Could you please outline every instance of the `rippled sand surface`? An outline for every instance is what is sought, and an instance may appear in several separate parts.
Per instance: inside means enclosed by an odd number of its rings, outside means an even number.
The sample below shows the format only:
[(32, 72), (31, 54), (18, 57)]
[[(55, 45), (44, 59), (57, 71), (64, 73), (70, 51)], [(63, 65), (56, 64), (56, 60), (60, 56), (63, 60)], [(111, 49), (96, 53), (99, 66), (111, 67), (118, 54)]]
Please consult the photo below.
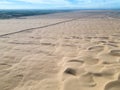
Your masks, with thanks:
[(24, 19), (18, 19), (0, 20), (0, 90), (120, 90), (120, 18), (110, 17), (110, 14), (107, 14), (103, 11), (83, 11), (85, 12), (75, 11), (77, 12), (60, 13), (41, 16), (27, 17)]

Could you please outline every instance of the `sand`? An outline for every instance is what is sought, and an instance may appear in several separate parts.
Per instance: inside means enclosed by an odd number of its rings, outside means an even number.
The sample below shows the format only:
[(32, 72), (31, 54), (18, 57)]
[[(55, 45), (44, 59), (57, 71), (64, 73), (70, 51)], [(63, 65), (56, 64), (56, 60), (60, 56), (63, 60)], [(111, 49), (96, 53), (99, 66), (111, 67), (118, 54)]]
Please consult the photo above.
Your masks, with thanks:
[(0, 90), (120, 90), (120, 19), (106, 15), (104, 11), (99, 11), (101, 12), (94, 11), (94, 14), (89, 11), (84, 12), (76, 11), (77, 12), (60, 13), (41, 16), (26, 17), (21, 19), (0, 20)]

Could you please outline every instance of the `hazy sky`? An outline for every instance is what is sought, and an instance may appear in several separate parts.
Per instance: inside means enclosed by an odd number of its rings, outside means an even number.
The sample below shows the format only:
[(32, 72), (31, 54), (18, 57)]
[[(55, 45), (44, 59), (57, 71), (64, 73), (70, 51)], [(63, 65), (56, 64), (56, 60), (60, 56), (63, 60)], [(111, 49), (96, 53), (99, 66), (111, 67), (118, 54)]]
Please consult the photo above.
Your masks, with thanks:
[(72, 9), (77, 8), (77, 9), (81, 8), (79, 9), (97, 9), (95, 8), (99, 9), (97, 8), (102, 9), (109, 9), (113, 8), (113, 9), (115, 8), (120, 9), (120, 0), (0, 0), (0, 9), (65, 9), (63, 8), (67, 9), (65, 8)]

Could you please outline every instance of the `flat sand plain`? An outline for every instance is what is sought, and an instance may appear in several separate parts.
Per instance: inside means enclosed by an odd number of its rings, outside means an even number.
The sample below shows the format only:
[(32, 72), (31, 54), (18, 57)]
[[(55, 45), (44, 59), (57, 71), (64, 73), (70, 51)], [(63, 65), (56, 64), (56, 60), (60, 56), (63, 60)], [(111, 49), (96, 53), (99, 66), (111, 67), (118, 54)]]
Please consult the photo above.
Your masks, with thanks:
[(120, 18), (116, 17), (112, 11), (74, 11), (76, 12), (59, 13), (40, 16), (34, 16), (15, 19), (4, 20), (0, 20), (0, 90), (120, 90)]

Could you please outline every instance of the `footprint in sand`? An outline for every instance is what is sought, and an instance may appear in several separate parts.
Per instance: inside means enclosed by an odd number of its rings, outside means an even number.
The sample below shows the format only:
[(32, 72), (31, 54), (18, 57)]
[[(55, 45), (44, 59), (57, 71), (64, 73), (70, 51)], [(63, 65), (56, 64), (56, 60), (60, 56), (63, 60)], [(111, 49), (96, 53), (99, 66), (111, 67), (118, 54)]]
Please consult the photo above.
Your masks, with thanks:
[(120, 73), (118, 73), (117, 76), (117, 80), (116, 81), (112, 81), (107, 83), (104, 88), (104, 90), (120, 90)]
[(118, 47), (118, 45), (110, 43), (106, 44), (103, 45), (106, 45), (114, 47)]
[(68, 62), (73, 62), (84, 63), (84, 61), (75, 59), (71, 59), (73, 60), (69, 60)]
[(78, 36), (70, 36), (74, 39), (82, 39)]
[(107, 42), (108, 41), (100, 40), (99, 39), (98, 43), (106, 44)]
[(115, 34), (111, 36), (117, 37), (120, 37), (120, 35), (119, 34)]
[(67, 68), (64, 72), (64, 73), (72, 75), (76, 75), (76, 70), (71, 68)]
[(108, 40), (110, 38), (108, 37), (97, 37), (100, 39), (104, 39)]
[(92, 46), (94, 47), (89, 47), (88, 50), (91, 51), (95, 51), (99, 52), (104, 50), (104, 46)]
[(84, 61), (82, 61), (79, 59), (67, 57), (65, 58), (64, 58), (62, 63), (60, 64), (64, 67), (61, 67), (64, 69), (61, 69), (61, 71), (62, 79), (61, 77), (62, 81), (65, 80), (69, 79), (71, 77), (76, 77), (80, 75), (80, 74), (85, 72), (84, 68), (82, 66), (84, 63)]
[(105, 86), (104, 90), (120, 90), (120, 81), (112, 81), (107, 84)]
[(74, 68), (77, 68), (81, 66), (82, 66), (82, 65), (84, 62), (80, 60), (74, 59), (70, 59), (72, 60), (68, 60), (65, 65), (64, 67), (69, 67), (65, 69), (64, 72), (65, 74), (74, 75), (74, 77), (77, 73), (77, 70)]
[(81, 75), (79, 79), (81, 82), (83, 86), (92, 87), (96, 86), (96, 84), (93, 78), (93, 77), (92, 73), (87, 72), (87, 73)]
[(111, 50), (109, 54), (115, 56), (120, 56), (120, 50)]
[(7, 69), (11, 67), (13, 65), (10, 65), (6, 63), (0, 63), (0, 70)]
[(96, 58), (89, 56), (85, 56), (87, 57), (81, 57), (82, 60), (85, 64), (90, 65), (94, 65), (99, 63), (101, 61), (97, 58)]
[(87, 74), (82, 75), (80, 78), (74, 77), (70, 78), (64, 81), (63, 86), (63, 90), (87, 90), (91, 88), (96, 86), (96, 84), (93, 79), (91, 75)]
[(45, 42), (47, 43), (41, 43), (41, 45), (48, 46), (54, 46), (56, 45), (51, 43), (47, 42), (49, 43)]
[(66, 63), (66, 65), (75, 67), (78, 68), (76, 67), (81, 67), (83, 65), (84, 61), (76, 59), (70, 59), (72, 60), (68, 60)]
[(81, 59), (73, 58), (65, 57), (61, 63), (65, 68), (66, 66), (69, 67), (70, 66), (71, 67), (75, 67), (75, 68), (79, 67), (83, 65), (84, 61), (80, 60)]
[(81, 86), (80, 82), (78, 78), (69, 78), (71, 79), (67, 79), (67, 80), (63, 82), (63, 89), (60, 90), (82, 90), (83, 88)]

